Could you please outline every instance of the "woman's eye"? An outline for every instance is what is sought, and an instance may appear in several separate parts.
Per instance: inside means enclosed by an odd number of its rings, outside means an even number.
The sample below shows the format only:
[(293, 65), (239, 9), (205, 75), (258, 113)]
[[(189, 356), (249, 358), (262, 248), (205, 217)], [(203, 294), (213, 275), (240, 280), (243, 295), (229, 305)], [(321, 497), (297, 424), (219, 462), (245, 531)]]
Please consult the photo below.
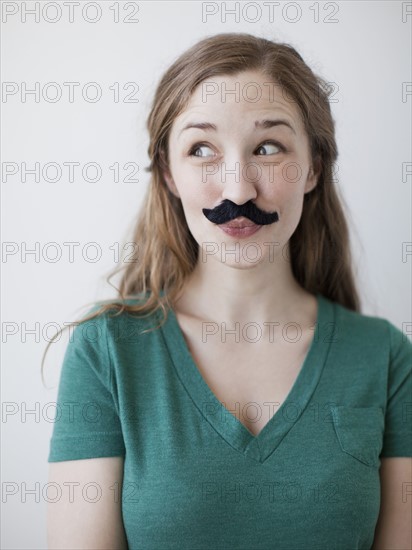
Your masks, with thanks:
[[(261, 156), (261, 155), (265, 156), (279, 153), (280, 152), (285, 152), (285, 148), (279, 144), (270, 141), (264, 143), (257, 148), (256, 153)], [(193, 146), (188, 153), (190, 157), (191, 156), (202, 158), (214, 156), (214, 151), (207, 145), (203, 143), (198, 143)]]
[[(214, 154), (212, 149), (208, 146), (204, 144), (198, 144), (194, 146), (193, 146), (191, 150), (189, 152), (189, 156), (195, 156), (203, 158), (204, 157), (211, 156)], [(210, 151), (209, 155), (206, 151), (205, 153), (204, 150), (208, 150)], [(203, 149), (203, 153), (202, 152)]]
[(259, 151), (265, 150), (268, 152), (264, 152), (263, 155), (269, 155), (274, 154), (281, 151), (285, 151), (283, 147), (273, 142), (268, 142), (259, 146), (257, 150), (257, 154), (260, 154)]

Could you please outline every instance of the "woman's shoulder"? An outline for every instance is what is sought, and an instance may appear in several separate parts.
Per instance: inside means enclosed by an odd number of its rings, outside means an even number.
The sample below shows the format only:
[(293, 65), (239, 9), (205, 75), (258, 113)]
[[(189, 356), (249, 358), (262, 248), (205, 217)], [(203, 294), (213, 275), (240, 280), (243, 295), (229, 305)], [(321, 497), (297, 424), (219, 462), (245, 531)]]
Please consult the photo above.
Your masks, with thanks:
[[(162, 309), (155, 303), (153, 307), (147, 308), (143, 308), (148, 300), (148, 294), (140, 295), (122, 300), (104, 300), (94, 303), (86, 315), (97, 314), (95, 318), (85, 322), (85, 324), (91, 324), (96, 323), (100, 329), (105, 331), (108, 338), (113, 337), (117, 340), (121, 339), (121, 335), (134, 333), (135, 334), (141, 333), (145, 330), (157, 327), (162, 321), (166, 319), (163, 315)], [(167, 316), (167, 306), (165, 310)]]
[(367, 346), (373, 346), (377, 349), (385, 349), (390, 348), (392, 353), (401, 347), (408, 353), (412, 353), (412, 342), (409, 336), (411, 333), (411, 323), (406, 321), (402, 323), (401, 329), (384, 316), (364, 313), (350, 309), (339, 303), (334, 301), (328, 300), (329, 304), (332, 304), (335, 312), (334, 317), (337, 331), (344, 337), (351, 337), (363, 344)]

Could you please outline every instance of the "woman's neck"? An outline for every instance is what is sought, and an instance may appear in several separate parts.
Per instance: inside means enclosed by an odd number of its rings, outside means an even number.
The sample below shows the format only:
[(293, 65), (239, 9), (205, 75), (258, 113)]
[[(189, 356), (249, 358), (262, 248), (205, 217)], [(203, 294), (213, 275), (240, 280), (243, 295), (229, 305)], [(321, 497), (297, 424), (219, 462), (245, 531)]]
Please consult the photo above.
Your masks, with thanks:
[(211, 261), (205, 263), (199, 262), (194, 270), (187, 280), (183, 291), (174, 304), (174, 309), (183, 314), (211, 321), (234, 323), (261, 322), (277, 320), (289, 320), (298, 315), (305, 316), (305, 310), (309, 317), (313, 318), (313, 309), (316, 304), (316, 297), (311, 294), (301, 287), (293, 276), (289, 262), (283, 259), (274, 264), (263, 263), (250, 267), (239, 268), (227, 265), (217, 260)]

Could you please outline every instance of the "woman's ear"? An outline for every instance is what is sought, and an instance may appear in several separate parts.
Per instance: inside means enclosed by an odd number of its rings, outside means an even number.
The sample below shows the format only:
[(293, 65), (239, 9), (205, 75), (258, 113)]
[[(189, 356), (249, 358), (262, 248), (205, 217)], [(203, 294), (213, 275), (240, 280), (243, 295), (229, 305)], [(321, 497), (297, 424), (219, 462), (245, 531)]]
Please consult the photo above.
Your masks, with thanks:
[(310, 168), (305, 185), (305, 193), (307, 193), (311, 191), (316, 187), (320, 174), (320, 170), (321, 166), (319, 157), (316, 157), (316, 158)]
[(173, 194), (177, 197), (180, 198), (180, 196), (178, 190), (172, 177), (169, 171), (168, 170), (164, 170), (163, 172), (163, 176), (165, 181), (168, 188), (171, 192)]

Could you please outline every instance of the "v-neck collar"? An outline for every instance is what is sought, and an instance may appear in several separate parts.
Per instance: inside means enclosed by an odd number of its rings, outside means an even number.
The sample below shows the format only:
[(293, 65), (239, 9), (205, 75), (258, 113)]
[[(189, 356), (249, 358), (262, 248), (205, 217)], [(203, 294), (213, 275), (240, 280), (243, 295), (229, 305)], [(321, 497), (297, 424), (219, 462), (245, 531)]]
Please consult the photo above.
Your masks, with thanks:
[(190, 397), (202, 416), (229, 445), (246, 456), (260, 463), (264, 463), (276, 449), (307, 407), (319, 381), (326, 361), (332, 339), (330, 337), (333, 332), (335, 314), (333, 303), (317, 292), (316, 296), (318, 305), (317, 320), (312, 341), (296, 380), (283, 403), (257, 435), (252, 434), (241, 421), (232, 414), (216, 397), (199, 371), (189, 350), (173, 309), (169, 307), (167, 318), (161, 330), (171, 357), (172, 362), (177, 374)]

